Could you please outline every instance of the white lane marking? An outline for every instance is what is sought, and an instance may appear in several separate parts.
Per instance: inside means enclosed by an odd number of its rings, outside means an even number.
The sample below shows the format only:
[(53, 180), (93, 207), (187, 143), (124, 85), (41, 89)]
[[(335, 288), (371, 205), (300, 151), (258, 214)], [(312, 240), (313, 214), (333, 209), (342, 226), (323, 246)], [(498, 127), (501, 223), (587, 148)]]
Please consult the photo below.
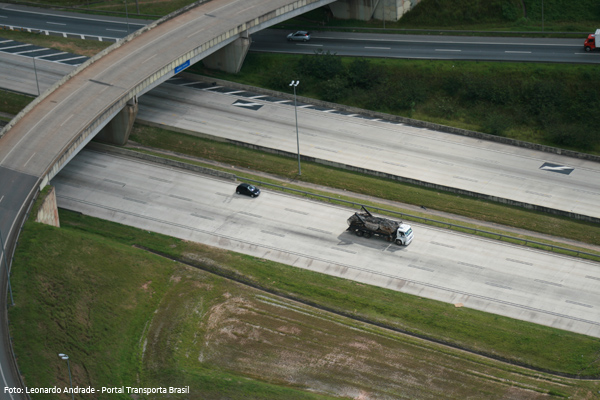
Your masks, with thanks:
[(45, 22), (48, 24), (55, 25), (60, 25), (65, 26), (68, 24), (64, 23), (50, 22)]
[(319, 44), (312, 44), (302, 43), (298, 43), (295, 45), (304, 46), (321, 47), (323, 47), (323, 45)]
[(0, 196), (0, 203), (1, 203), (4, 197), (4, 196), (3, 194), (1, 198)]
[[(37, 48), (39, 49), (27, 50), (27, 51), (12, 53), (18, 55), (26, 54), (28, 53), (41, 51), (48, 50), (47, 48)], [(37, 58), (36, 56), (35, 58)]]
[(558, 166), (554, 167), (550, 166), (544, 166), (539, 169), (555, 171), (566, 170), (571, 170), (575, 168), (564, 166)]
[[(70, 16), (59, 15), (50, 13), (37, 12), (29, 11), (25, 11), (18, 9), (12, 9), (9, 7), (4, 7), (3, 9), (20, 13), (33, 14), (49, 16), (58, 17), (68, 19), (81, 20), (96, 21), (100, 22), (125, 25), (127, 22), (112, 21), (108, 20), (89, 18)], [(137, 23), (129, 22), (129, 25), (134, 25), (145, 26), (145, 24), (141, 24)]]
[(155, 54), (150, 57), (146, 59), (142, 62), (142, 64), (145, 63), (151, 59), (157, 56), (157, 54)]
[(36, 59), (41, 59), (46, 57), (50, 57), (64, 54), (68, 54), (65, 52), (59, 52), (57, 53), (53, 53), (46, 55), (36, 56)]
[(388, 50), (392, 48), (388, 47), (372, 47), (366, 46), (363, 48), (368, 49), (375, 49)]
[(17, 45), (8, 47), (4, 47), (0, 48), (0, 50), (4, 50), (16, 48), (23, 47), (32, 46), (29, 44), (20, 44), (22, 45)]
[(319, 35), (320, 36), (313, 36), (314, 38), (333, 39), (339, 40), (358, 41), (381, 42), (396, 42), (419, 43), (433, 43), (456, 44), (468, 44), (491, 45), (516, 45), (539, 46), (548, 46), (571, 47), (582, 47), (578, 44), (543, 43), (525, 43), (517, 42), (513, 43), (505, 42), (480, 42), (458, 41), (449, 41), (437, 40), (434, 42), (430, 40), (393, 39), (359, 38), (343, 38)]
[(457, 49), (435, 49), (435, 51), (450, 52), (460, 52), (463, 50)]
[[(2, 367), (0, 362), (0, 373), (4, 382), (4, 388), (9, 387), (8, 383), (7, 383)], [(14, 400), (13, 394), (9, 392), (9, 394), (10, 398)]]
[(60, 124), (60, 128), (61, 127), (69, 121), (74, 115), (75, 114), (71, 114), (70, 116), (63, 121), (64, 122)]
[(87, 57), (85, 56), (76, 56), (78, 57), (74, 57), (66, 59), (61, 59), (60, 61), (62, 62), (74, 60), (80, 59), (84, 59)]
[(233, 105), (240, 107), (249, 107), (261, 105), (260, 103), (236, 103)]
[(107, 29), (109, 28), (105, 29), (108, 31), (123, 32), (127, 32), (126, 30), (112, 29)]
[(526, 54), (530, 54), (533, 52), (529, 51), (505, 51), (505, 53), (513, 53)]
[(23, 163), (23, 167), (25, 167), (37, 153), (38, 152), (34, 152), (30, 157), (24, 165)]

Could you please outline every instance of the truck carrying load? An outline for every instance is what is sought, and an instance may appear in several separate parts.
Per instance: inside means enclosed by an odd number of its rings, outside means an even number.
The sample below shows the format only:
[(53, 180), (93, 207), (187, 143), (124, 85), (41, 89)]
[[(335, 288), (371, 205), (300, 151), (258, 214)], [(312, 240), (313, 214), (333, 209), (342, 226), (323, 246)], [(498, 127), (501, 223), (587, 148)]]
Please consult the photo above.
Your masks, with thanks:
[(586, 52), (591, 52), (589, 51), (595, 50), (599, 48), (597, 41), (598, 40), (600, 40), (600, 29), (596, 29), (595, 33), (593, 34), (589, 34), (587, 38), (584, 43), (584, 48)]
[(388, 241), (393, 241), (399, 245), (406, 245), (410, 244), (414, 237), (411, 226), (406, 224), (385, 218), (373, 216), (363, 205), (360, 209), (364, 212), (355, 212), (347, 221), (349, 231), (353, 232), (358, 236), (370, 237), (373, 236), (379, 236), (383, 237)]

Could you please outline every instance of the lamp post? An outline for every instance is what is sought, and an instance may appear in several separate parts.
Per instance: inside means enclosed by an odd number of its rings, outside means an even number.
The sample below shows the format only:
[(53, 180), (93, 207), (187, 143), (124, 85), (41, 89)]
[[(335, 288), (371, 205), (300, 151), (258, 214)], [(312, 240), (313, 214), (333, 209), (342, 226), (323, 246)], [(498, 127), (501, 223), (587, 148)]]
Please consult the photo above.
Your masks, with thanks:
[(67, 361), (69, 374), (70, 383), (72, 398), (72, 400), (74, 400), (73, 386), (72, 383), (71, 373), (70, 369), (69, 356), (63, 353), (59, 353), (58, 356), (62, 359)]
[(127, 30), (127, 37), (129, 34), (129, 26), (128, 13), (127, 4), (127, 0), (125, 0), (125, 8), (126, 14)]
[[(11, 299), (11, 305), (15, 306), (14, 305), (14, 302), (11, 285), (7, 258), (6, 254), (6, 250), (4, 244), (1, 231), (0, 232), (0, 242), (3, 256), (4, 260), (5, 268), (7, 276), (7, 279), (9, 291)], [(0, 262), (1, 264), (1, 259)]]
[(297, 112), (296, 91), (296, 87), (298, 86), (299, 82), (300, 81), (295, 81), (293, 80), (290, 84), (289, 86), (292, 86), (294, 91), (294, 98), (295, 120), (296, 124), (297, 144), (298, 166), (298, 175), (301, 175), (301, 170), (300, 155), (299, 144), (298, 123)]
[(34, 71), (35, 75), (37, 88), (38, 96), (40, 95), (40, 91), (38, 78), (36, 66), (36, 61), (35, 63), (36, 58), (34, 55), (33, 60)]
[(544, 1), (542, 0), (542, 32), (544, 32)]

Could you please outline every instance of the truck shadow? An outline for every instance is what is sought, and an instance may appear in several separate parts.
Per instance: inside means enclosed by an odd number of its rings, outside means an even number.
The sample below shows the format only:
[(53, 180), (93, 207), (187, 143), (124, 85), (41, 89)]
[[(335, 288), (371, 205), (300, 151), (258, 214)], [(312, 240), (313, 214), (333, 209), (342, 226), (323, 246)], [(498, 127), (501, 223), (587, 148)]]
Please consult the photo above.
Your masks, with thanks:
[[(344, 247), (349, 247), (356, 244), (357, 245), (379, 251), (391, 252), (392, 253), (407, 251), (409, 246), (398, 245), (393, 242), (389, 242), (382, 238), (378, 237), (372, 237), (368, 238), (364, 237), (360, 237), (348, 231), (345, 231), (338, 235), (338, 242), (337, 246)], [(345, 250), (350, 252), (350, 249)]]

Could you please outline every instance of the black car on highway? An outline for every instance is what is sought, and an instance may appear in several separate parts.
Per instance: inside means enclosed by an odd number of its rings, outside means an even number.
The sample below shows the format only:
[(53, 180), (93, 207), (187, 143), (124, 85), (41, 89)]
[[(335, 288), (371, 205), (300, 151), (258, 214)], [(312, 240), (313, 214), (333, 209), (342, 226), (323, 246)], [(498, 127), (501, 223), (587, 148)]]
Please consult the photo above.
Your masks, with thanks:
[(260, 189), (250, 184), (246, 183), (242, 183), (236, 187), (236, 192), (238, 194), (246, 195), (252, 197), (257, 197), (260, 193)]

